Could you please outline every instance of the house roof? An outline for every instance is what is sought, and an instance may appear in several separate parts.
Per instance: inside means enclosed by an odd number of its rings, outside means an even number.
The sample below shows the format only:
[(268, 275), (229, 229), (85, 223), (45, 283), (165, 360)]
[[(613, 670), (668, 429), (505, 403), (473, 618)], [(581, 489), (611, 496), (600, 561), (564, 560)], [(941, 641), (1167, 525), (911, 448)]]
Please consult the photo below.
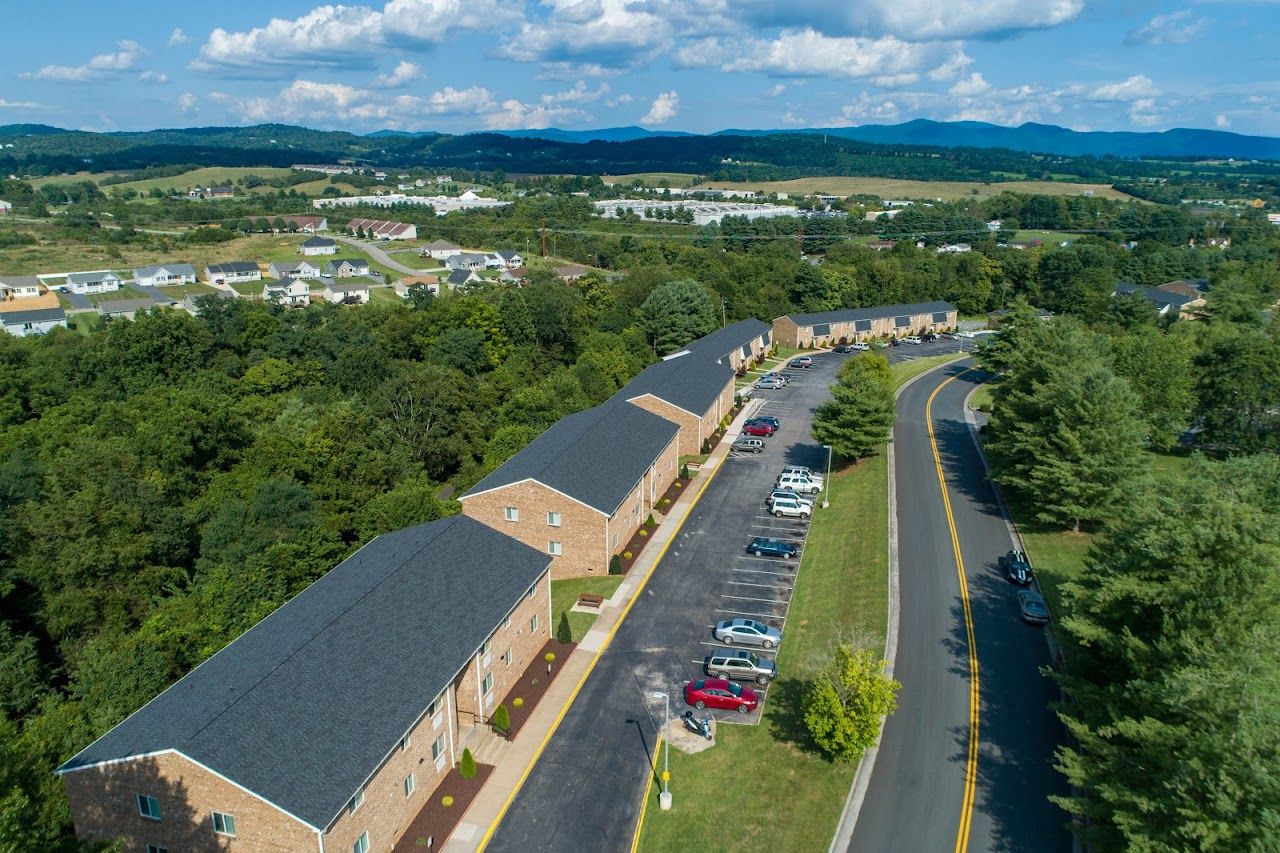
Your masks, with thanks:
[(171, 749), (192, 758), (317, 828), (325, 829), (501, 621), (548, 569), (550, 557), (464, 516), (455, 516), (377, 537), (59, 768), (60, 774), (104, 762)]
[(483, 264), (488, 256), (481, 253), (461, 253), (448, 259), (448, 263), (454, 264), (469, 263), (476, 263)]
[(336, 241), (330, 238), (312, 237), (301, 243), (301, 246), (307, 248), (316, 248), (336, 246)]
[(0, 286), (7, 286), (15, 288), (22, 288), (41, 285), (39, 277), (31, 275), (22, 275), (18, 276), (6, 276), (0, 277)]
[(447, 276), (446, 281), (450, 286), (460, 286), (466, 284), (471, 281), (474, 276), (473, 271), (466, 269), (459, 269), (452, 272)]
[(832, 311), (785, 315), (799, 326), (809, 326), (817, 324), (847, 322), (859, 320), (872, 320), (893, 317), (956, 311), (955, 307), (944, 300), (924, 303), (904, 304), (848, 309), (841, 309)]
[(1141, 286), (1128, 282), (1118, 282), (1115, 287), (1114, 294), (1136, 294), (1144, 297), (1158, 307), (1166, 309), (1171, 308), (1181, 309), (1188, 304), (1202, 298), (1198, 296), (1191, 296), (1158, 288)]
[(507, 261), (509, 261), (522, 256), (516, 250), (498, 250), (495, 254)]
[(355, 258), (333, 258), (326, 262), (325, 268), (340, 266), (345, 263), (355, 267), (369, 267), (369, 263), (363, 259)]
[(66, 278), (68, 284), (94, 283), (110, 279), (121, 280), (112, 272), (108, 271), (99, 273), (69, 273)]
[(316, 227), (323, 223), (326, 223), (326, 217), (310, 215), (287, 215), (280, 218), (285, 222), (294, 224), (301, 228), (310, 227)]
[(100, 316), (105, 316), (133, 312), (147, 308), (151, 308), (164, 304), (148, 298), (143, 299), (127, 299), (103, 301), (98, 303), (97, 308)]
[(648, 394), (700, 417), (711, 407), (724, 389), (733, 382), (734, 372), (730, 364), (709, 353), (684, 351), (679, 354), (649, 366), (618, 392), (620, 397), (629, 400)]
[(178, 263), (176, 264), (168, 264), (147, 266), (134, 269), (135, 278), (150, 277), (163, 270), (171, 274), (196, 276), (195, 269), (190, 263)]
[(273, 262), (270, 268), (282, 274), (287, 274), (305, 267), (315, 270), (319, 269), (316, 265), (308, 261), (304, 261), (277, 262)]
[(4, 312), (0, 317), (4, 325), (19, 325), (27, 323), (34, 323), (61, 320), (65, 321), (65, 311), (60, 308), (49, 308)]
[(425, 248), (429, 250), (447, 250), (460, 249), (461, 247), (448, 241), (441, 239), (439, 239), (426, 244)]
[(253, 262), (227, 262), (219, 264), (209, 264), (206, 270), (210, 273), (221, 273), (226, 274), (256, 272), (259, 268), (257, 264)]
[(741, 348), (760, 336), (771, 334), (772, 326), (759, 320), (752, 318), (726, 326), (688, 344), (686, 348), (692, 351), (706, 354), (716, 358), (722, 358)]
[(609, 516), (613, 515), (647, 469), (679, 431), (676, 424), (627, 402), (618, 394), (602, 405), (564, 417), (469, 490), (464, 498), (527, 480), (539, 482)]

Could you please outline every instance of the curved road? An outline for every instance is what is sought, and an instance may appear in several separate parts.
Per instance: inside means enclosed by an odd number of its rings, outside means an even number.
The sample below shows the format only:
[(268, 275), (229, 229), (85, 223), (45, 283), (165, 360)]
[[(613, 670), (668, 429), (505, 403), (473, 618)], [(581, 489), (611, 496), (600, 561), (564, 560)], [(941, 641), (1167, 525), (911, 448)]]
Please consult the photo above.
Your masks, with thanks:
[(424, 270), (411, 267), (392, 259), (389, 254), (377, 245), (372, 243), (341, 235), (333, 234), (332, 238), (339, 242), (350, 245), (368, 254), (375, 262), (404, 274), (414, 276), (423, 274)]
[[(1072, 844), (1067, 815), (1047, 800), (1048, 795), (1066, 793), (1065, 783), (1052, 767), (1054, 748), (1066, 738), (1048, 705), (1058, 697), (1055, 686), (1039, 672), (1050, 660), (1042, 630), (1019, 622), (1014, 587), (999, 574), (996, 559), (1014, 544), (964, 416), (963, 402), (982, 377), (968, 360), (931, 371), (908, 387), (898, 399), (895, 450), (901, 605), (895, 676), (903, 685), (897, 712), (887, 720), (870, 781), (848, 849), (856, 852), (953, 850), (1070, 851)], [(971, 727), (970, 633), (966, 625), (957, 561), (926, 420), (926, 407), (934, 391), (932, 422), (966, 579), (978, 667), (979, 718), (976, 769), (967, 846), (958, 838), (965, 799)]]

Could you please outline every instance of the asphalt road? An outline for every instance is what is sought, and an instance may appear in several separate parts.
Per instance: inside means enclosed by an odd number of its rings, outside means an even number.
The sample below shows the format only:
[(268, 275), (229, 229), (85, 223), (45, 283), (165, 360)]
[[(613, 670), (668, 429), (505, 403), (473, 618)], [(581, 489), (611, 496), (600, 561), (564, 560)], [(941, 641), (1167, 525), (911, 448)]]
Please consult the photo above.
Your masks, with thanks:
[[(796, 562), (746, 557), (745, 545), (752, 536), (769, 535), (801, 542), (808, 528), (806, 523), (767, 516), (762, 503), (783, 465), (797, 464), (823, 470), (827, 454), (808, 434), (813, 409), (829, 396), (828, 388), (840, 363), (849, 356), (818, 354), (811, 370), (787, 369), (796, 379), (783, 390), (757, 392), (766, 402), (763, 412), (783, 421), (780, 432), (766, 441), (766, 453), (727, 457), (588, 679), (486, 847), (492, 851), (613, 851), (630, 849), (663, 709), (663, 701), (652, 698), (654, 690), (670, 694), (673, 718), (686, 710), (681, 693), (683, 682), (703, 676), (702, 659), (716, 647), (710, 626), (722, 619), (749, 615), (783, 628)], [(954, 341), (929, 345), (897, 347), (887, 351), (891, 362), (956, 350)], [(753, 724), (760, 713), (745, 716), (723, 711), (715, 714), (725, 724)], [(767, 703), (769, 691), (749, 684)]]
[(350, 245), (366, 253), (376, 262), (406, 275), (422, 275), (423, 270), (408, 266), (390, 257), (388, 253), (377, 244), (340, 235), (334, 234), (333, 237), (336, 241)]
[(1039, 672), (1050, 660), (1042, 629), (1023, 624), (1018, 617), (1014, 587), (1001, 576), (996, 561), (1013, 543), (963, 415), (963, 400), (980, 378), (967, 361), (931, 372), (907, 388), (899, 399), (895, 442), (901, 607), (895, 677), (903, 684), (897, 712), (887, 721), (871, 781), (848, 849), (852, 851), (955, 851), (964, 794), (970, 706), (968, 647), (956, 563), (925, 421), (926, 401), (949, 376), (958, 377), (939, 392), (933, 404), (933, 422), (967, 579), (979, 668), (980, 704), (978, 770), (968, 850), (1068, 851), (1072, 845), (1066, 814), (1048, 801), (1048, 795), (1067, 793), (1062, 779), (1052, 768), (1052, 752), (1066, 737), (1048, 705), (1058, 697), (1055, 686)]

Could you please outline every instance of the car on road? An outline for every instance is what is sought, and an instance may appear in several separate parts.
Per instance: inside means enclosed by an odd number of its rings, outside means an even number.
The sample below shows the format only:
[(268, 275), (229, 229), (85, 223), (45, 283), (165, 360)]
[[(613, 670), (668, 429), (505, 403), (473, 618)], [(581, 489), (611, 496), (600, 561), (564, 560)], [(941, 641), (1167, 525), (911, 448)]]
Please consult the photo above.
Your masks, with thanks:
[(791, 499), (812, 505), (813, 501), (809, 498), (798, 493), (793, 490), (781, 489), (773, 489), (766, 499), (766, 505), (771, 507), (774, 501), (778, 499)]
[(754, 423), (748, 423), (744, 425), (742, 431), (744, 435), (759, 437), (769, 437), (774, 434), (775, 428), (770, 424), (759, 422)]
[(1020, 550), (1014, 549), (1001, 556), (998, 561), (999, 566), (1009, 581), (1026, 587), (1032, 582), (1033, 576), (1032, 568), (1026, 553)]
[(1047, 624), (1050, 620), (1047, 604), (1043, 596), (1033, 590), (1025, 589), (1017, 592), (1017, 600), (1021, 619), (1025, 622), (1033, 624)]
[(753, 387), (757, 390), (775, 390), (783, 388), (785, 384), (781, 378), (766, 377), (757, 381)]
[(775, 483), (775, 488), (793, 490), (802, 494), (814, 494), (822, 491), (823, 486), (809, 477), (797, 474), (782, 474)]
[(726, 710), (735, 710), (745, 714), (755, 709), (758, 704), (757, 694), (752, 690), (722, 679), (703, 679), (686, 683), (683, 690), (686, 703), (700, 710), (707, 708)]
[(793, 465), (784, 466), (782, 473), (784, 475), (799, 475), (804, 476), (817, 483), (820, 487), (825, 484), (823, 475), (816, 473), (811, 469), (805, 466)]
[(769, 537), (754, 537), (748, 544), (746, 549), (748, 553), (754, 556), (770, 556), (788, 558), (796, 557), (798, 550), (794, 543)]
[(794, 368), (807, 369), (812, 367), (813, 361), (811, 357), (807, 356), (802, 356), (793, 359), (787, 363), (787, 367)]
[(766, 658), (761, 658), (751, 652), (744, 650), (727, 650), (710, 654), (706, 660), (705, 667), (707, 674), (712, 678), (739, 681), (753, 681), (762, 685), (769, 683), (776, 676), (776, 665), (774, 661)]
[(782, 632), (778, 629), (753, 619), (740, 618), (729, 620), (723, 620), (714, 627), (713, 634), (715, 639), (730, 645), (736, 644), (762, 647), (770, 650), (779, 645), (782, 639)]
[(771, 511), (775, 517), (788, 517), (806, 519), (812, 514), (812, 502), (789, 498), (776, 498), (771, 504)]
[(740, 437), (733, 442), (730, 449), (737, 452), (744, 453), (762, 453), (765, 449), (764, 443), (760, 438), (744, 437)]
[(901, 339), (903, 343), (914, 345), (920, 345), (922, 342), (921, 337), (912, 335), (913, 336), (907, 336)]
[(776, 432), (776, 430), (780, 429), (781, 422), (777, 417), (761, 415), (763, 416), (757, 416), (747, 419), (744, 424), (759, 423), (766, 423), (772, 426)]

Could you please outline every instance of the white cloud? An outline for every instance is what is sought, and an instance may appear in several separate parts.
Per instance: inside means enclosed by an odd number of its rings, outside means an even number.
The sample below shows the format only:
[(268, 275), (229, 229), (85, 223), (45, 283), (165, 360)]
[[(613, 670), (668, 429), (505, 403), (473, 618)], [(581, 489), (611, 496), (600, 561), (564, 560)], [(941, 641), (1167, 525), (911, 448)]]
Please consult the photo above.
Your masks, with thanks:
[(518, 5), (497, 0), (389, 0), (382, 11), (382, 26), (388, 41), (403, 40), (433, 44), (440, 43), (457, 31), (491, 31), (506, 23), (519, 18)]
[(781, 115), (779, 120), (783, 125), (796, 126), (802, 126), (808, 123), (805, 120), (793, 112), (789, 110)]
[(1155, 98), (1139, 98), (1131, 103), (1129, 110), (1129, 120), (1136, 126), (1151, 126), (1163, 122), (1163, 116), (1158, 113)]
[(373, 85), (382, 88), (398, 88), (406, 85), (425, 76), (421, 68), (413, 62), (401, 60), (392, 71), (386, 74), (380, 75), (373, 80)]
[(185, 113), (194, 111), (197, 107), (198, 99), (194, 94), (187, 92), (179, 96), (177, 100), (177, 104), (180, 110)]
[(876, 77), (887, 80), (954, 61), (955, 46), (943, 43), (911, 43), (895, 38), (830, 37), (809, 28), (801, 30), (786, 30), (773, 40), (744, 39), (729, 41), (712, 37), (687, 45), (673, 61), (679, 67), (717, 67), (723, 71), (761, 72), (779, 76), (812, 76), (857, 78)]
[(210, 93), (209, 99), (226, 105), (231, 112), (243, 121), (327, 124), (374, 124), (390, 127), (416, 127), (419, 119), (438, 116), (483, 116), (498, 109), (490, 91), (477, 85), (464, 89), (445, 87), (426, 96), (406, 95), (389, 96), (384, 90), (365, 89), (337, 83), (298, 80), (291, 83), (274, 96), (238, 98), (219, 92)]
[[(634, 67), (655, 57), (668, 48), (676, 33), (672, 17), (650, 11), (647, 4), (624, 0), (542, 0), (537, 6), (546, 12), (542, 17), (524, 21), (519, 30), (498, 51), (499, 55), (512, 60), (546, 63), (558, 77), (567, 71), (577, 75), (597, 76), (601, 73)], [(584, 71), (584, 66), (596, 73)]]
[(942, 40), (999, 35), (1026, 30), (1053, 27), (1074, 19), (1084, 7), (1084, 0), (968, 0), (956, 3), (943, 3), (932, 0), (790, 0), (784, 4), (773, 0), (746, 0), (735, 7), (736, 13), (757, 24), (785, 27), (809, 26), (834, 35), (889, 35), (910, 40)]
[(501, 111), (487, 115), (484, 120), (485, 126), (490, 129), (541, 129), (569, 121), (576, 121), (589, 118), (583, 111), (575, 108), (555, 106), (545, 102), (538, 104), (526, 104), (514, 99), (508, 99), (502, 103)]
[(666, 123), (676, 116), (679, 106), (679, 95), (674, 89), (658, 95), (652, 103), (648, 113), (639, 121), (643, 125), (654, 125)]
[(23, 72), (19, 76), (24, 79), (30, 79), (77, 83), (92, 82), (107, 79), (125, 71), (133, 70), (146, 51), (140, 44), (131, 40), (123, 40), (117, 43), (118, 51), (95, 56), (81, 66), (48, 65), (34, 72)]
[(826, 124), (838, 126), (885, 122), (896, 122), (900, 116), (900, 109), (893, 101), (874, 97), (864, 91), (860, 93), (856, 100), (842, 106), (839, 114), (826, 120)]
[(142, 71), (138, 76), (139, 81), (161, 84), (169, 83), (169, 77), (164, 73), (151, 70)]
[(1139, 73), (1119, 82), (1099, 85), (1087, 94), (1087, 98), (1096, 101), (1134, 101), (1139, 99), (1150, 98), (1160, 93), (1155, 86), (1152, 80), (1145, 75)]
[(991, 87), (981, 73), (973, 72), (967, 77), (956, 82), (949, 91), (953, 96), (962, 97), (974, 97), (989, 91)]
[(1188, 8), (1183, 10), (1157, 15), (1145, 24), (1130, 31), (1125, 38), (1125, 45), (1150, 45), (1179, 44), (1191, 41), (1202, 31), (1208, 22), (1205, 18), (1192, 19), (1192, 11)]
[(273, 18), (265, 25), (243, 32), (230, 32), (221, 28), (214, 29), (191, 67), (206, 71), (240, 72), (250, 76), (256, 76), (302, 62), (329, 67), (371, 67), (374, 61), (368, 47), (381, 43), (382, 15), (362, 5), (353, 7), (325, 5), (316, 8), (296, 19)]
[(181, 28), (175, 28), (172, 32), (167, 41), (167, 46), (172, 47), (185, 43), (189, 40), (188, 37)]
[(944, 81), (954, 79), (968, 66), (974, 61), (958, 47), (948, 59), (935, 69), (929, 72), (929, 79), (936, 81)]
[(43, 105), (32, 101), (9, 101), (0, 97), (0, 109), (32, 109), (43, 108)]
[(779, 96), (786, 91), (787, 87), (785, 83), (780, 83), (771, 87), (765, 94), (765, 96), (770, 98)]
[(610, 92), (610, 86), (606, 83), (600, 83), (596, 89), (590, 89), (584, 80), (580, 80), (568, 90), (562, 92), (543, 94), (539, 100), (544, 104), (573, 103), (591, 103), (599, 100)]
[(1215, 117), (1214, 121), (1217, 128), (1222, 129), (1229, 129), (1231, 126), (1231, 120), (1224, 114), (1219, 113)]
[(609, 99), (604, 102), (605, 106), (610, 108), (631, 103), (635, 97), (628, 93), (623, 93)]
[(870, 81), (876, 86), (882, 88), (898, 88), (915, 84), (920, 78), (919, 74), (912, 72), (889, 75), (884, 75), (873, 77)]

